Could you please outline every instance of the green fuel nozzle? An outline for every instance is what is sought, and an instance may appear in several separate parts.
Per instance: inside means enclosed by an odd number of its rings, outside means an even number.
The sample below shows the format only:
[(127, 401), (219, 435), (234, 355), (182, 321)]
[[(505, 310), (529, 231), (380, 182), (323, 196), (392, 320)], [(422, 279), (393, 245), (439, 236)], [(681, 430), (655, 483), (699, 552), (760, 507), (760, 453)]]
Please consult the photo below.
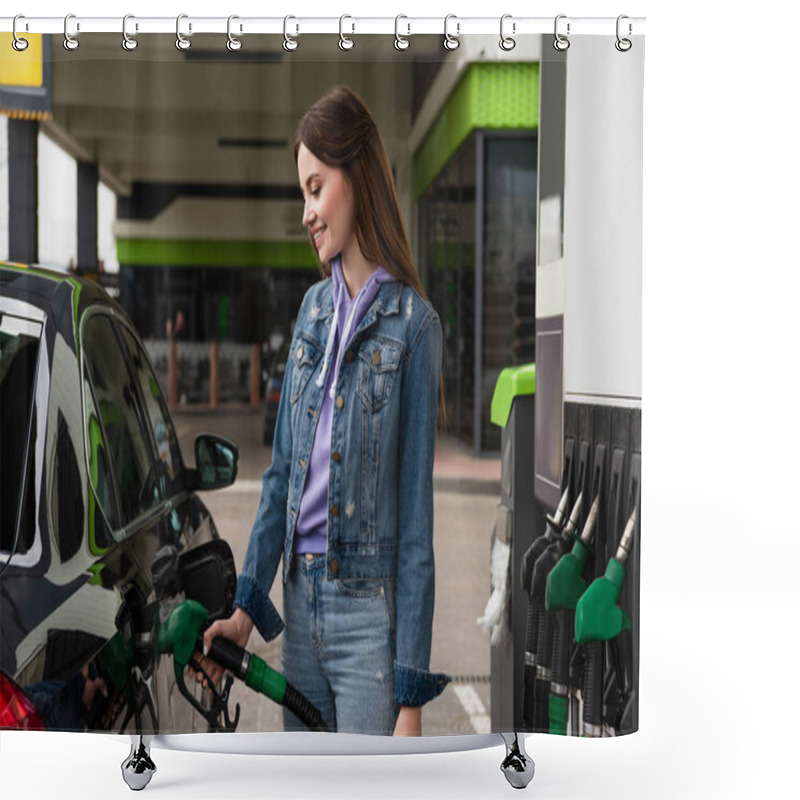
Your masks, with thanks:
[(597, 641), (608, 641), (614, 639), (624, 629), (630, 629), (632, 625), (631, 617), (617, 604), (625, 578), (625, 563), (632, 547), (636, 518), (635, 508), (628, 520), (619, 544), (615, 557), (610, 559), (603, 577), (595, 579), (578, 601), (576, 607), (575, 628), (576, 640), (581, 644)]
[(574, 610), (579, 599), (587, 589), (587, 582), (581, 577), (591, 551), (590, 546), (592, 542), (599, 508), (599, 494), (594, 499), (581, 534), (575, 541), (571, 552), (564, 555), (548, 574), (546, 586), (545, 599), (546, 611), (552, 611), (558, 609)]
[(197, 641), (201, 631), (208, 617), (208, 613), (204, 606), (195, 600), (185, 600), (179, 604), (173, 607), (163, 623), (156, 623), (155, 636), (156, 651), (160, 654), (169, 654), (173, 656), (176, 677), (180, 678), (185, 667), (190, 663), (197, 648)]
[[(194, 653), (203, 649), (202, 630), (208, 618), (208, 613), (204, 606), (196, 601), (188, 599), (174, 606), (163, 622), (156, 620), (154, 638), (157, 653), (173, 655), (176, 680), (180, 691), (210, 721), (216, 720), (223, 711), (225, 715), (227, 729), (234, 729), (237, 723), (239, 710), (237, 705), (236, 716), (232, 722), (228, 719), (227, 704), (228, 687), (215, 701), (211, 713), (202, 708), (186, 689), (183, 677), (184, 668), (189, 664), (208, 677), (202, 668), (194, 659)], [(273, 669), (256, 655), (245, 650), (229, 640), (218, 636), (212, 642), (208, 654), (211, 659), (243, 681), (251, 688), (281, 705), (285, 706), (311, 730), (327, 731), (319, 711), (310, 701), (290, 684), (282, 674)]]

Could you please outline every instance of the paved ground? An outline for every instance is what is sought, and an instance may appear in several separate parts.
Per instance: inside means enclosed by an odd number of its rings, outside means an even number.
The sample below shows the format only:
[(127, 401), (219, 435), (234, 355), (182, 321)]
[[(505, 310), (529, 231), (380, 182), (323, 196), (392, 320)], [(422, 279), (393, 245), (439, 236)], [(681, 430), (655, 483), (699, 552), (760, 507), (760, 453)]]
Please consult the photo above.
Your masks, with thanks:
[[(475, 622), (482, 613), (490, 592), (489, 560), (490, 544), (499, 498), (500, 459), (474, 458), (468, 448), (448, 438), (440, 438), (437, 442), (434, 476), (435, 483), (434, 538), (437, 573), (431, 668), (451, 675), (455, 679), (439, 698), (427, 705), (423, 712), (423, 728), (426, 735), (490, 732), (489, 637)], [(239, 571), (260, 497), (261, 474), (271, 461), (271, 450), (261, 444), (262, 414), (242, 407), (221, 411), (177, 409), (173, 414), (186, 463), (194, 464), (193, 439), (197, 432), (212, 432), (227, 436), (240, 446), (239, 474), (236, 483), (227, 489), (201, 494), (212, 513), (221, 535), (230, 543)], [(232, 695), (242, 706), (239, 731), (281, 731), (280, 708), (237, 684)], [(255, 631), (248, 646), (271, 665), (279, 669), (280, 640), (265, 644)], [(280, 611), (282, 604), (282, 590), (278, 580), (270, 595)]]

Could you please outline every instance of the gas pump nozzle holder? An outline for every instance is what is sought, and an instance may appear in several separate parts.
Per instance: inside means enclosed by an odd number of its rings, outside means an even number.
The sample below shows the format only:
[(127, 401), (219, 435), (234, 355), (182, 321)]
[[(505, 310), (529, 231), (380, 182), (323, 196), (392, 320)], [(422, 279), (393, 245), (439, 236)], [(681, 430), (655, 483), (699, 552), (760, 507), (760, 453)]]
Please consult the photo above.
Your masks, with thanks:
[(582, 644), (594, 641), (608, 641), (614, 639), (621, 631), (632, 627), (632, 621), (629, 615), (617, 604), (625, 578), (625, 564), (632, 545), (636, 519), (635, 508), (629, 518), (620, 541), (615, 557), (610, 559), (603, 577), (595, 579), (578, 601), (576, 607), (575, 627), (576, 641)]

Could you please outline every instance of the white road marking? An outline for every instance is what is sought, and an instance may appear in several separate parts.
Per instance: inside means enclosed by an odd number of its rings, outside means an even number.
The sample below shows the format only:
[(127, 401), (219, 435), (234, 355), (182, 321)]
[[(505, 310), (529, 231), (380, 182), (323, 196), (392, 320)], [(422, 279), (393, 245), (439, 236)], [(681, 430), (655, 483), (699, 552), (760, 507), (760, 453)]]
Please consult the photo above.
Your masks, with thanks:
[(483, 703), (472, 685), (456, 684), (453, 689), (461, 704), (465, 711), (468, 715), (472, 726), (476, 734), (491, 733), (491, 723), (490, 718)]
[(236, 480), (234, 484), (221, 490), (226, 493), (255, 493), (260, 494), (262, 490), (262, 480), (243, 480)]

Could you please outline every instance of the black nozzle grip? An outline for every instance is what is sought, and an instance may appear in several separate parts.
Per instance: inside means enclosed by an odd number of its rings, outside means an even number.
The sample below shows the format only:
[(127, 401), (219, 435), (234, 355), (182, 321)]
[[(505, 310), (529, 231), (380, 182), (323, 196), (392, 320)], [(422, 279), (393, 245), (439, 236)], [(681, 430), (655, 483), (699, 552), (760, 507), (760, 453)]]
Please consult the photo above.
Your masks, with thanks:
[[(232, 641), (222, 636), (217, 636), (213, 639), (207, 656), (225, 669), (231, 672), (238, 678), (245, 681), (247, 670), (246, 666), (248, 653), (245, 649), (240, 647)], [(198, 640), (198, 649), (202, 652), (203, 644), (202, 635)]]

